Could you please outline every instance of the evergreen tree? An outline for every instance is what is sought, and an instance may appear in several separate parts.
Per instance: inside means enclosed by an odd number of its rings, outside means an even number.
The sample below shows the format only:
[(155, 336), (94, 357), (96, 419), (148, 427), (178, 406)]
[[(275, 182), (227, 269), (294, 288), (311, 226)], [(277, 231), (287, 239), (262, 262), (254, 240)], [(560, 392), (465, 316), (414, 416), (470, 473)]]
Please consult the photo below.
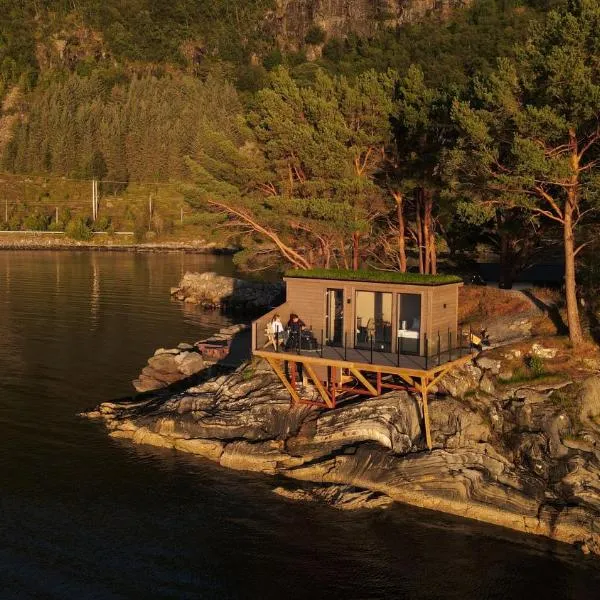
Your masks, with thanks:
[(452, 114), (460, 130), (458, 147), (448, 155), (448, 169), (456, 186), (484, 206), (497, 205), (521, 208), (560, 225), (563, 235), (567, 313), (570, 337), (573, 344), (580, 344), (583, 338), (578, 308), (575, 261), (580, 248), (575, 239), (589, 210), (595, 207), (599, 194), (600, 126), (600, 7), (595, 0), (572, 0), (569, 8), (550, 12), (544, 23), (533, 28), (527, 41), (519, 50), (515, 60), (501, 59), (497, 73), (476, 83), (472, 102), (456, 102)]

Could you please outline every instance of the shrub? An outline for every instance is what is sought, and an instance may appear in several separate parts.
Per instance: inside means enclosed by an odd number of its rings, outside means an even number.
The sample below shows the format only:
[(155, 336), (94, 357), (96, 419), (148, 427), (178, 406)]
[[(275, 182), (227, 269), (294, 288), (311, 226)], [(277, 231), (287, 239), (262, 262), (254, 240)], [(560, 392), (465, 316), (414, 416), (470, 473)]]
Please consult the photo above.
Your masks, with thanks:
[(527, 366), (531, 372), (534, 377), (540, 377), (546, 373), (544, 362), (540, 356), (534, 354), (527, 357), (526, 362)]
[(308, 31), (305, 37), (305, 43), (313, 45), (318, 45), (324, 42), (326, 38), (326, 33), (323, 28), (317, 25), (313, 25)]
[(148, 229), (148, 225), (145, 219), (140, 218), (136, 218), (134, 222), (133, 232), (134, 234), (134, 240), (137, 244), (145, 241)]
[(21, 229), (21, 225), (22, 223), (21, 218), (16, 215), (14, 215), (9, 218), (8, 225), (8, 229), (12, 231), (17, 231)]
[(279, 66), (283, 63), (283, 56), (280, 50), (277, 48), (270, 52), (265, 56), (263, 60), (263, 64), (264, 68), (270, 71)]
[(51, 217), (47, 215), (43, 215), (36, 211), (36, 212), (30, 214), (24, 219), (23, 226), (25, 230), (38, 231), (47, 231), (51, 221)]
[(94, 224), (94, 230), (99, 231), (106, 232), (110, 230), (112, 225), (111, 218), (107, 216), (100, 216)]
[(93, 236), (93, 231), (89, 224), (89, 219), (85, 219), (81, 217), (75, 217), (67, 225), (65, 231), (66, 235), (72, 239), (79, 241), (89, 241)]

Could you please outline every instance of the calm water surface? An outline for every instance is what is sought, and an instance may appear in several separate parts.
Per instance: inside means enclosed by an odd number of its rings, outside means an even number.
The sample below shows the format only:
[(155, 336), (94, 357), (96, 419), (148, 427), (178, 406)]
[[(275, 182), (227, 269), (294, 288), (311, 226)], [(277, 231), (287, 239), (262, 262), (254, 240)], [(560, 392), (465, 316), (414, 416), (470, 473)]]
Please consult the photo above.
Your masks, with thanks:
[(199, 459), (110, 439), (99, 425), (75, 417), (78, 412), (99, 402), (131, 393), (130, 383), (155, 348), (195, 340), (228, 322), (221, 316), (183, 307), (169, 301), (169, 291), (186, 269), (233, 272), (229, 259), (188, 255), (153, 255), (33, 252), (0, 252), (0, 599), (25, 598), (87, 599), (148, 598), (461, 598), (600, 598), (600, 560), (581, 556), (570, 548), (488, 527), (400, 506), (384, 512), (342, 513), (319, 506), (290, 503), (271, 494), (272, 479), (226, 471)]

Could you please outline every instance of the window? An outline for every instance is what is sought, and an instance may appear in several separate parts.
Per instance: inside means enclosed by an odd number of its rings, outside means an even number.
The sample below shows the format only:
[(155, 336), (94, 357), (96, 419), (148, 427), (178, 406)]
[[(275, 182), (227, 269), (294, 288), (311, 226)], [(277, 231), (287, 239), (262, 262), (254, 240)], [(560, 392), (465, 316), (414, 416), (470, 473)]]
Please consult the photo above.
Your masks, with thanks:
[(356, 315), (355, 348), (370, 349), (372, 344), (373, 350), (391, 352), (392, 326), (392, 293), (356, 291)]

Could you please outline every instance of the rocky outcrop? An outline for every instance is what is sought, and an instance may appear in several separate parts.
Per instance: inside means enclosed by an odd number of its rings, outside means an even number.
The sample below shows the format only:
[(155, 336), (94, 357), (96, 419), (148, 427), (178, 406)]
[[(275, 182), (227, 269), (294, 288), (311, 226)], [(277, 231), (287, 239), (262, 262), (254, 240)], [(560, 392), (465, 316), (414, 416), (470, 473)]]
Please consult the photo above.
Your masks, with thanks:
[(182, 343), (175, 348), (166, 349), (162, 348), (158, 349), (150, 359), (137, 379), (132, 382), (136, 391), (141, 393), (161, 389), (173, 384), (184, 381), (200, 373), (209, 374), (207, 370), (214, 365), (222, 363), (229, 364), (239, 363), (248, 358), (246, 354), (247, 344), (242, 344), (243, 348), (236, 352), (237, 356), (233, 356), (232, 346), (236, 337), (242, 336), (248, 331), (248, 327), (245, 323), (222, 328), (219, 332), (192, 344)]
[(444, 18), (449, 16), (452, 11), (470, 4), (470, 0), (284, 0), (276, 0), (275, 7), (267, 18), (281, 45), (286, 48), (295, 50), (304, 45), (304, 41), (311, 28), (318, 27), (329, 37), (344, 37), (351, 33), (361, 36), (372, 36), (378, 29), (416, 22), (431, 14)]
[(171, 295), (178, 300), (192, 304), (198, 304), (205, 308), (221, 308), (238, 312), (242, 311), (247, 314), (256, 314), (269, 309), (283, 302), (284, 288), (282, 283), (268, 283), (248, 281), (219, 275), (213, 272), (197, 273), (186, 272), (178, 287), (171, 289)]
[(328, 411), (308, 405), (290, 406), (289, 395), (269, 367), (261, 361), (249, 362), (232, 373), (209, 378), (181, 392), (120, 403), (104, 403), (86, 416), (103, 420), (112, 436), (194, 454), (233, 469), (262, 472), (287, 478), (290, 483), (277, 492), (292, 499), (320, 500), (344, 508), (384, 504), (390, 499), (471, 518), (575, 544), (600, 554), (600, 377), (588, 374), (577, 383), (564, 376), (526, 378), (523, 373), (512, 381), (503, 380), (501, 374), (514, 366), (511, 350), (484, 353), (462, 369), (446, 376), (439, 384), (438, 394), (429, 401), (433, 449), (428, 451), (424, 442), (420, 402), (408, 392), (396, 391), (368, 400), (353, 401)]

